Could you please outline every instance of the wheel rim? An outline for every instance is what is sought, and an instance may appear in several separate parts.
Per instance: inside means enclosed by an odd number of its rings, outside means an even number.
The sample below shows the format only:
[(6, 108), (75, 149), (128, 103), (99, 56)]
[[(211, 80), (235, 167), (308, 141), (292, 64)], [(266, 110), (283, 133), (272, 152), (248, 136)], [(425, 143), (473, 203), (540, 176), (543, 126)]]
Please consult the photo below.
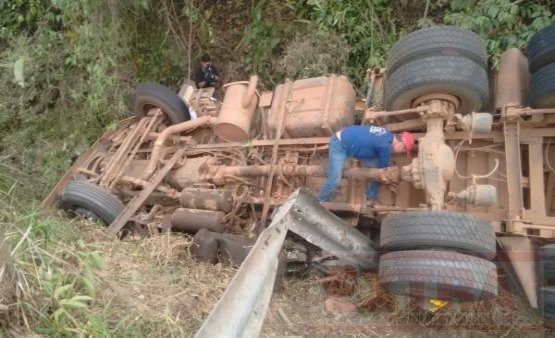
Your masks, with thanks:
[(97, 214), (90, 210), (86, 208), (80, 207), (76, 207), (74, 211), (76, 215), (77, 215), (86, 219), (90, 221), (101, 222), (102, 220)]

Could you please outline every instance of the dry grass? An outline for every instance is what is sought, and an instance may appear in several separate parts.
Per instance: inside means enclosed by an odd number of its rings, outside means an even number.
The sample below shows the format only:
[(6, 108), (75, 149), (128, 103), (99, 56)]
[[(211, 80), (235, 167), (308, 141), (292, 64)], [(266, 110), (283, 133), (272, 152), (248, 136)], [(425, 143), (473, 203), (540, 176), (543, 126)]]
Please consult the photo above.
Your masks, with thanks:
[(5, 243), (3, 236), (0, 235), (0, 325), (6, 325), (10, 322), (11, 316), (10, 308), (15, 303), (17, 290), (17, 282), (14, 264), (11, 256)]
[[(385, 320), (386, 308), (379, 300), (371, 312), (368, 308), (369, 299), (376, 299), (380, 292), (375, 286), (374, 280), (369, 278), (370, 274), (343, 274), (339, 273), (326, 276), (314, 274), (306, 279), (290, 279), (286, 281), (284, 294), (274, 295), (262, 332), (264, 336), (338, 337), (379, 337), (387, 335), (404, 336), (406, 335)], [(324, 308), (324, 301), (328, 295), (341, 296), (343, 292), (343, 299), (353, 302), (359, 306), (359, 312), (351, 314), (334, 314), (326, 312)], [(341, 282), (333, 278), (335, 275), (344, 276), (348, 279)]]
[[(115, 241), (109, 238), (101, 227), (81, 222), (80, 226), (87, 241), (96, 243), (97, 252), (103, 256), (106, 266), (99, 279), (104, 292), (98, 297), (104, 301), (109, 301), (111, 305), (109, 311), (114, 320), (114, 324), (124, 322), (139, 326), (160, 327), (156, 332), (149, 331), (145, 336), (153, 335), (164, 336), (171, 334), (187, 337), (196, 331), (215, 303), (223, 293), (235, 272), (234, 268), (217, 265), (210, 265), (194, 261), (189, 252), (191, 238), (185, 235), (165, 234), (136, 242)], [(97, 310), (102, 310), (101, 300)]]
[[(499, 297), (493, 300), (471, 303), (449, 304), (434, 314), (425, 311), (416, 303), (411, 301), (406, 297), (395, 297), (378, 286), (376, 274), (369, 273), (346, 277), (351, 282), (343, 281), (343, 285), (354, 284), (353, 292), (343, 296), (359, 306), (359, 313), (347, 315), (335, 315), (324, 312), (323, 305), (326, 296), (331, 291), (324, 287), (330, 276), (313, 276), (305, 280), (288, 280), (283, 294), (274, 297), (264, 327), (263, 334), (267, 336), (287, 336), (334, 337), (338, 336), (349, 337), (375, 337), (389, 335), (397, 337), (411, 336), (485, 336), (543, 336), (550, 333), (544, 330), (540, 316), (521, 299), (511, 294), (506, 288), (502, 288)], [(331, 294), (338, 294), (334, 288)]]
[(541, 336), (548, 332), (544, 329), (542, 319), (537, 312), (529, 307), (524, 300), (514, 295), (502, 286), (499, 297), (492, 300), (478, 302), (452, 303), (432, 314), (423, 310), (420, 305), (407, 299), (401, 299), (404, 305), (399, 307), (389, 316), (389, 320), (400, 325), (416, 325), (421, 328), (428, 328), (439, 331), (444, 330), (457, 330), (461, 332), (472, 332), (477, 334), (511, 336), (530, 336), (537, 335)]
[[(236, 270), (226, 266), (205, 264), (194, 261), (189, 252), (191, 237), (181, 235), (166, 234), (134, 242), (118, 241), (108, 236), (102, 225), (76, 220), (73, 224), (88, 247), (104, 259), (103, 269), (95, 273), (96, 294), (86, 315), (76, 318), (83, 321), (81, 335), (90, 336), (149, 337), (193, 336), (227, 286)], [(262, 336), (344, 337), (411, 336), (488, 336), (492, 335), (529, 336), (544, 334), (539, 316), (522, 301), (503, 289), (499, 298), (487, 302), (456, 304), (450, 304), (433, 315), (426, 313), (405, 298), (391, 296), (378, 286), (376, 274), (345, 272), (340, 270), (324, 275), (314, 272), (304, 279), (289, 278), (285, 280), (283, 293), (274, 294), (262, 331)], [(324, 301), (328, 295), (339, 296), (356, 304), (360, 308), (357, 313), (345, 315), (327, 313), (324, 309)], [(37, 294), (37, 285), (32, 283), (27, 298)], [(20, 334), (34, 331), (23, 328), (13, 332)], [(4, 276), (11, 278), (8, 267)]]

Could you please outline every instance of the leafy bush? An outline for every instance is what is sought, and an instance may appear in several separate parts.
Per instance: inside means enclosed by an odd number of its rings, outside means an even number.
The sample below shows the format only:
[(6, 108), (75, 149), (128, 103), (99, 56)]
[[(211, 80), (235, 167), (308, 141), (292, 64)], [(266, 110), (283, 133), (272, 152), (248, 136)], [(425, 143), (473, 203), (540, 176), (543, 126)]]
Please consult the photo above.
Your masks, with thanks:
[(61, 20), (59, 7), (52, 5), (51, 1), (47, 0), (13, 0), (9, 1), (0, 1), (0, 43), (4, 44), (12, 38), (22, 34), (29, 35), (34, 34), (41, 23), (47, 22), (51, 28), (57, 30), (61, 29)]
[[(105, 3), (93, 1), (59, 1), (57, 18), (63, 23), (63, 28), (52, 26), (50, 16), (53, 8), (36, 1), (19, 1), (11, 15), (36, 2), (38, 14), (31, 16), (37, 29), (21, 31), (20, 25), (15, 23), (6, 28), (12, 33), (4, 35), (9, 46), (0, 53), (0, 63), (7, 71), (0, 73), (0, 90), (6, 99), (0, 105), (0, 155), (4, 160), (2, 165), (19, 178), (17, 191), (22, 193), (18, 197), (32, 198), (44, 196), (75, 158), (85, 151), (100, 134), (117, 120), (129, 115), (128, 100), (133, 87), (142, 79), (156, 80), (174, 85), (184, 77), (180, 72), (176, 72), (171, 60), (168, 39), (160, 38), (163, 34), (160, 28), (142, 30), (153, 34), (140, 37), (139, 26), (151, 20), (143, 7), (123, 2), (109, 6)], [(0, 9), (13, 8), (3, 3)], [(22, 34), (11, 34), (19, 30)], [(160, 41), (153, 45), (151, 41)]]
[(332, 0), (325, 1), (309, 0), (305, 2), (289, 2), (295, 8), (297, 15), (316, 24), (320, 30), (330, 30), (345, 38), (349, 47), (349, 53), (347, 74), (359, 86), (365, 83), (365, 69), (384, 65), (387, 51), (396, 40), (398, 34), (394, 19), (393, 7), (389, 1), (381, 0), (354, 0), (350, 1)]
[(304, 34), (299, 34), (286, 46), (282, 56), (274, 66), (273, 68), (277, 77), (295, 79), (322, 76), (330, 73), (347, 74), (347, 61), (350, 49), (345, 40), (332, 32), (321, 30), (314, 30)]
[(12, 335), (21, 330), (33, 331), (50, 336), (68, 335), (83, 332), (86, 327), (91, 304), (95, 301), (97, 272), (103, 268), (103, 262), (92, 246), (85, 244), (78, 236), (73, 225), (52, 215), (25, 207), (14, 199), (12, 193), (0, 188), (0, 277), (0, 331), (0, 335), (7, 334), (10, 328)]
[[(117, 319), (110, 328), (104, 312), (91, 310), (92, 305), (99, 308), (96, 281), (103, 264), (93, 246), (83, 242), (68, 221), (35, 210), (36, 200), (44, 197), (75, 158), (84, 152), (100, 134), (118, 120), (130, 114), (127, 101), (135, 85), (144, 80), (155, 80), (176, 89), (194, 60), (205, 51), (209, 51), (222, 71), (225, 79), (231, 81), (244, 79), (251, 73), (260, 74), (263, 86), (269, 87), (289, 78), (311, 77), (333, 72), (347, 74), (363, 93), (365, 68), (384, 65), (388, 49), (402, 35), (419, 27), (443, 23), (459, 25), (477, 32), (486, 40), (492, 67), (496, 66), (501, 52), (509, 47), (523, 48), (534, 33), (554, 21), (555, 6), (551, 0), (525, 1), (506, 0), (398, 1), (377, 0), (235, 1), (180, 1), (12, 0), (0, 2), (0, 64), (4, 70), (0, 75), (0, 222), (6, 239), (0, 252), (0, 263), (7, 267), (0, 288), (0, 314), (5, 303), (14, 317), (1, 320), (49, 336), (106, 336), (110, 334), (135, 336), (151, 332)], [(4, 303), (5, 299), (18, 301)]]
[(479, 34), (485, 39), (490, 58), (492, 68), (497, 68), (500, 54), (508, 48), (515, 47), (525, 50), (528, 40), (539, 30), (555, 21), (555, 15), (550, 7), (551, 1), (540, 1), (528, 2), (505, 0), (487, 0), (483, 1), (471, 0), (452, 0), (445, 14), (444, 22), (449, 24), (458, 25), (472, 30)]

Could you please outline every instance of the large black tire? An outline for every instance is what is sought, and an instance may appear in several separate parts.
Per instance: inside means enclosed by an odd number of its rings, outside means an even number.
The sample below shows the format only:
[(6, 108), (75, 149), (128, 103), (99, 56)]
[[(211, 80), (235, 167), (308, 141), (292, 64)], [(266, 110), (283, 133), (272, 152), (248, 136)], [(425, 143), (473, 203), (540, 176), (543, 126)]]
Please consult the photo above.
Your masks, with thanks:
[(443, 251), (434, 251), (415, 250), (411, 251), (401, 251), (388, 253), (381, 256), (379, 266), (379, 283), (390, 292), (395, 294), (406, 295), (422, 298), (432, 298), (448, 300), (473, 301), (492, 298), (497, 296), (498, 290), (497, 272), (495, 264), (483, 259), (458, 253)]
[(535, 34), (528, 42), (528, 52), (529, 70), (532, 74), (541, 68), (551, 63), (555, 62), (555, 25), (552, 24), (544, 28)]
[(172, 124), (176, 124), (190, 120), (190, 116), (188, 108), (180, 97), (168, 88), (157, 83), (153, 82), (147, 82), (139, 85), (136, 89), (132, 99), (132, 105), (133, 111), (136, 115), (141, 117), (146, 115), (151, 108), (160, 108), (170, 120)]
[(550, 328), (555, 328), (555, 286), (544, 286), (540, 287), (538, 291), (539, 309), (544, 320), (544, 325)]
[(90, 211), (102, 219), (107, 224), (112, 223), (124, 208), (124, 206), (120, 199), (116, 196), (96, 185), (87, 181), (75, 180), (77, 181), (72, 181), (67, 184), (60, 196), (61, 205), (63, 209), (73, 211), (79, 208), (82, 208)]
[(555, 244), (551, 244), (540, 247), (538, 251), (538, 282), (541, 285), (551, 285), (555, 286)]
[(430, 248), (434, 249), (441, 248), (449, 250), (461, 251), (488, 259), (493, 259), (496, 254), (496, 242), (494, 230), (489, 223), (469, 214), (456, 212), (430, 211), (415, 211), (389, 215), (383, 220), (381, 226), (380, 243), (382, 251), (398, 251)]
[(460, 102), (458, 112), (464, 114), (479, 110), (489, 101), (489, 86), (487, 74), (482, 66), (470, 59), (459, 56), (432, 56), (408, 62), (400, 67), (386, 80), (384, 100), (386, 110), (398, 110), (410, 108), (414, 100), (421, 96), (431, 94), (449, 94), (457, 97)]
[(455, 26), (449, 26), (441, 25), (415, 31), (403, 37), (390, 49), (387, 62), (387, 72), (388, 76), (393, 73), (401, 66), (411, 61), (429, 56), (450, 55), (462, 56), (471, 59), (485, 69), (487, 68), (487, 64), (488, 56), (484, 41), (475, 33), (469, 30)]
[(552, 63), (541, 68), (532, 75), (529, 96), (529, 101), (534, 108), (542, 108), (555, 107), (555, 63)]

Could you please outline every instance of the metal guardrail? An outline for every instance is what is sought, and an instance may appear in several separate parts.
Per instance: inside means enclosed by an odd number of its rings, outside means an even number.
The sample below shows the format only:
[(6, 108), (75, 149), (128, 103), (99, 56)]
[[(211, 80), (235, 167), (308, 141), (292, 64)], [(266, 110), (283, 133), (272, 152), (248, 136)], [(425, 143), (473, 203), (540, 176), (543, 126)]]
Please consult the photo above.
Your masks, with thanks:
[(308, 190), (301, 188), (296, 190), (280, 208), (274, 216), (270, 226), (263, 231), (226, 290), (198, 332), (194, 337), (258, 337), (261, 329), (270, 300), (278, 267), (278, 258), (288, 230), (293, 231), (307, 240), (339, 258), (347, 264), (361, 269), (377, 269), (377, 255), (370, 240), (352, 227), (325, 209)]

